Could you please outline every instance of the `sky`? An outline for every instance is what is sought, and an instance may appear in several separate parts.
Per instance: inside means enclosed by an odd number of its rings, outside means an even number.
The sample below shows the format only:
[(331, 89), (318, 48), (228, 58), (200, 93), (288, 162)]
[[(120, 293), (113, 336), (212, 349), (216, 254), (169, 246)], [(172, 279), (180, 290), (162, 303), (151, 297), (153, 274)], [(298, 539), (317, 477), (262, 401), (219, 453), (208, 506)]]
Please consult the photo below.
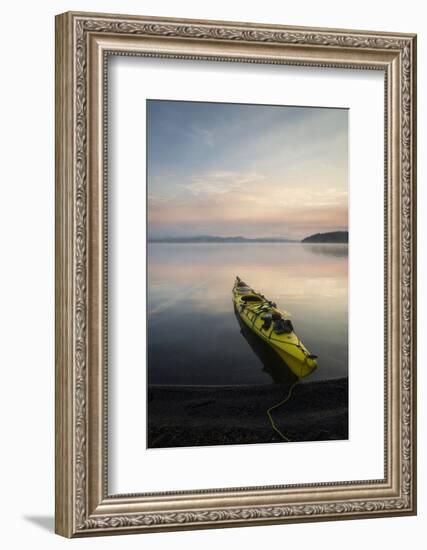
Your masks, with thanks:
[(150, 237), (191, 236), (197, 235), (259, 237), (286, 237), (299, 239), (314, 233), (348, 229), (348, 110), (340, 109), (148, 100), (147, 105), (147, 142), (148, 232)]

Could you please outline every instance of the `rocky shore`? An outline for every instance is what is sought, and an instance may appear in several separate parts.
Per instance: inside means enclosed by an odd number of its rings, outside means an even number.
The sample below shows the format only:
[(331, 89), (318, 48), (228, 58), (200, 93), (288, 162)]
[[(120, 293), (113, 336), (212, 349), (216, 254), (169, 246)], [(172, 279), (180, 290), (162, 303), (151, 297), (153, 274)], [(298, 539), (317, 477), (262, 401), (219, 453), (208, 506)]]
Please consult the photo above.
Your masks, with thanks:
[[(285, 399), (290, 389), (290, 385), (273, 384), (269, 385), (225, 386), (148, 386), (148, 448), (159, 448), (208, 445), (219, 445), (284, 442), (280, 435), (274, 431), (267, 415), (267, 409)], [(272, 411), (275, 424), (289, 441), (308, 441), (339, 440), (348, 439), (348, 378), (296, 384), (288, 401)]]

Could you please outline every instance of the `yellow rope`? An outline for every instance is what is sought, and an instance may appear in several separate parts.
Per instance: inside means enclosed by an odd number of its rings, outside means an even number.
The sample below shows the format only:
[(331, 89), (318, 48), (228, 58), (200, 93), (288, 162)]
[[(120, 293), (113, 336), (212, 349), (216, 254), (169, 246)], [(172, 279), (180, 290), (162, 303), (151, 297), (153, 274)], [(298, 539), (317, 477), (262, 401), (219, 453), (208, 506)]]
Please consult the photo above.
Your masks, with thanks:
[(277, 408), (278, 408), (287, 402), (290, 398), (292, 394), (293, 389), (298, 382), (300, 380), (296, 380), (292, 385), (290, 389), (286, 398), (277, 404), (267, 409), (267, 414), (269, 418), (272, 427), (274, 431), (275, 431), (281, 436), (284, 441), (290, 442), (291, 440), (285, 435), (284, 435), (276, 425), (273, 418), (271, 414), (271, 411)]

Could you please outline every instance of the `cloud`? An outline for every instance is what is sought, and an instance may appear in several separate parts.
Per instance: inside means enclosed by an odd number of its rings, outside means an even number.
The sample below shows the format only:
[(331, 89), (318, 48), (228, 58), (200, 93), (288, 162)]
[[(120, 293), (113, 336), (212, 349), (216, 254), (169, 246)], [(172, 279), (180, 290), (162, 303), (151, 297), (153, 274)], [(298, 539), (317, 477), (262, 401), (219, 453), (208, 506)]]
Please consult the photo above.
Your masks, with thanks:
[(212, 171), (194, 175), (191, 179), (190, 182), (183, 186), (186, 191), (197, 197), (205, 197), (228, 194), (237, 192), (241, 193), (253, 188), (253, 186), (259, 184), (266, 179), (266, 176), (255, 173), (243, 173), (228, 171)]
[(164, 232), (173, 233), (178, 226), (187, 234), (205, 234), (213, 231), (216, 235), (243, 234), (247, 236), (305, 236), (309, 230), (317, 231), (330, 230), (347, 227), (347, 192), (333, 187), (318, 187), (315, 182), (298, 185), (296, 180), (286, 185), (279, 181), (270, 180), (265, 176), (251, 173), (243, 174), (223, 172), (195, 176), (191, 183), (180, 187), (180, 193), (169, 201), (162, 197), (149, 199), (149, 223), (159, 228), (163, 226)]
[(209, 147), (213, 147), (215, 144), (214, 134), (213, 130), (196, 126), (193, 126), (189, 135), (194, 139), (200, 142)]
[[(347, 176), (347, 113), (341, 110), (306, 108), (255, 108), (227, 105), (223, 109), (198, 103), (194, 110), (188, 102), (184, 116), (175, 122), (170, 117), (167, 122), (175, 131), (173, 139), (157, 134), (154, 160), (149, 159), (148, 198), (150, 231), (165, 234), (204, 234), (258, 236), (304, 236), (311, 232), (339, 229), (347, 226), (348, 209)], [(183, 109), (182, 101), (178, 108)]]

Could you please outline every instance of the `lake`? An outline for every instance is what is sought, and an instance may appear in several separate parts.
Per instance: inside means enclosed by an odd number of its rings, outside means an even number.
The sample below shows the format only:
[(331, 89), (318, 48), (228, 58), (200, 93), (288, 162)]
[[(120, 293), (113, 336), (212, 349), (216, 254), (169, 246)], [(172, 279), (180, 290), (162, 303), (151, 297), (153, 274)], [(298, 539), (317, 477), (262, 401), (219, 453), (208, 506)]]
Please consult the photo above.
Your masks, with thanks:
[(288, 374), (273, 352), (240, 323), (234, 312), (231, 293), (236, 275), (240, 276), (247, 284), (276, 303), (279, 308), (290, 312), (295, 331), (311, 353), (318, 355), (318, 368), (304, 382), (347, 377), (348, 370), (348, 244), (256, 243), (173, 244), (165, 243), (149, 243), (148, 248), (148, 322), (147, 326), (148, 358), (148, 383), (171, 385), (242, 385), (282, 383)]

